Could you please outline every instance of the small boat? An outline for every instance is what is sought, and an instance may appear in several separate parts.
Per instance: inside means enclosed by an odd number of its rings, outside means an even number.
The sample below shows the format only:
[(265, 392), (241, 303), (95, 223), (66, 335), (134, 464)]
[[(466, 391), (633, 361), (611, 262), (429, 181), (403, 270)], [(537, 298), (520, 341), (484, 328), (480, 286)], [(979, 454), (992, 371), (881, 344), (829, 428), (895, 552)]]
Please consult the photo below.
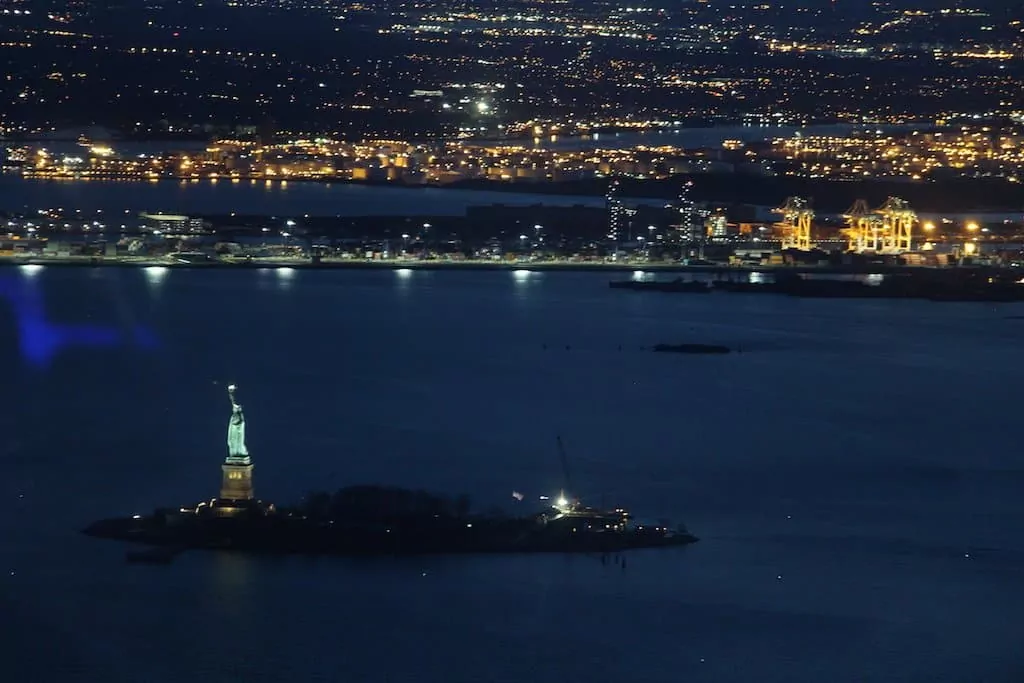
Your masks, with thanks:
[(731, 348), (720, 345), (698, 344), (658, 344), (653, 347), (654, 352), (664, 352), (694, 354), (726, 354), (731, 352)]

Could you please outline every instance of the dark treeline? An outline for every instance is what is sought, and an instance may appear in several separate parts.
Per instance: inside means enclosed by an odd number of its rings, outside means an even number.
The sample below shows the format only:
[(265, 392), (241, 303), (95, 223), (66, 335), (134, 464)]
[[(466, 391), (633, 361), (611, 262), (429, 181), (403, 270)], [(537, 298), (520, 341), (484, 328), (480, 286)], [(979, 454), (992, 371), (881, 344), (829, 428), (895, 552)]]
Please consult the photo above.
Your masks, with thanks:
[(343, 488), (331, 493), (321, 491), (309, 493), (295, 511), (311, 519), (327, 521), (357, 520), (361, 523), (373, 522), (385, 523), (428, 518), (455, 519), (465, 518), (470, 514), (470, 498), (464, 495), (452, 498), (417, 490), (411, 490), (392, 487), (363, 485)]

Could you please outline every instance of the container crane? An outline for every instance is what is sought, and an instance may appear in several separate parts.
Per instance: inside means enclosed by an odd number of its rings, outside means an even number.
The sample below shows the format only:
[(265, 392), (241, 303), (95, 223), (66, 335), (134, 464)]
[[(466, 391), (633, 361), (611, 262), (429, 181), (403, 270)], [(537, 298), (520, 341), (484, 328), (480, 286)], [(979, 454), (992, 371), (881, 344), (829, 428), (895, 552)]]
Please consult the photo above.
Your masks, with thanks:
[(897, 197), (889, 197), (878, 209), (870, 210), (865, 200), (857, 200), (844, 216), (848, 226), (844, 231), (849, 241), (849, 250), (859, 253), (870, 252), (893, 254), (910, 251), (912, 247), (912, 228), (918, 217), (905, 200)]
[(870, 251), (878, 251), (882, 246), (881, 231), (881, 226), (877, 216), (869, 208), (866, 200), (858, 199), (843, 216), (848, 227), (842, 230), (848, 240), (848, 250), (859, 253)]
[(782, 233), (781, 246), (782, 250), (793, 249), (808, 251), (812, 250), (811, 237), (811, 224), (815, 213), (810, 209), (808, 200), (798, 197), (788, 197), (782, 207), (775, 209), (774, 213), (782, 214), (783, 221), (775, 225)]
[(912, 231), (913, 225), (917, 220), (917, 215), (910, 207), (908, 202), (900, 198), (890, 196), (880, 208), (874, 212), (880, 217), (883, 228), (883, 251), (891, 253), (902, 253), (912, 250)]

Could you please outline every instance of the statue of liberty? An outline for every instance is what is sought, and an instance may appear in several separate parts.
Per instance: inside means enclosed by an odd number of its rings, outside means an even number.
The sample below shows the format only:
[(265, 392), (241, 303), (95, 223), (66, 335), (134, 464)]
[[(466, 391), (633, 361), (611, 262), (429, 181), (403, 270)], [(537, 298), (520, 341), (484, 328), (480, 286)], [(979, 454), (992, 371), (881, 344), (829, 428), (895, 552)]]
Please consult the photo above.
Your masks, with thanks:
[(227, 441), (229, 453), (228, 460), (248, 460), (249, 456), (245, 442), (245, 421), (242, 406), (238, 404), (235, 398), (236, 385), (228, 385), (228, 391), (232, 406), (232, 413), (228, 426)]

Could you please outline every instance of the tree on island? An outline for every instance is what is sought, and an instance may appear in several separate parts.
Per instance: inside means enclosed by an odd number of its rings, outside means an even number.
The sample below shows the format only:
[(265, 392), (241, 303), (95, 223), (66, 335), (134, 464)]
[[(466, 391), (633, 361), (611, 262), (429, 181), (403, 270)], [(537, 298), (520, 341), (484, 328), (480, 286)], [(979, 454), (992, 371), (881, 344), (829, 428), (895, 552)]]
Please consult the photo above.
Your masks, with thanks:
[(311, 492), (296, 509), (297, 513), (314, 520), (341, 521), (348, 519), (361, 521), (384, 522), (412, 519), (438, 518), (443, 519), (461, 519), (470, 515), (471, 501), (467, 495), (450, 498), (422, 491), (380, 486), (362, 485), (343, 488), (331, 493), (321, 491)]

